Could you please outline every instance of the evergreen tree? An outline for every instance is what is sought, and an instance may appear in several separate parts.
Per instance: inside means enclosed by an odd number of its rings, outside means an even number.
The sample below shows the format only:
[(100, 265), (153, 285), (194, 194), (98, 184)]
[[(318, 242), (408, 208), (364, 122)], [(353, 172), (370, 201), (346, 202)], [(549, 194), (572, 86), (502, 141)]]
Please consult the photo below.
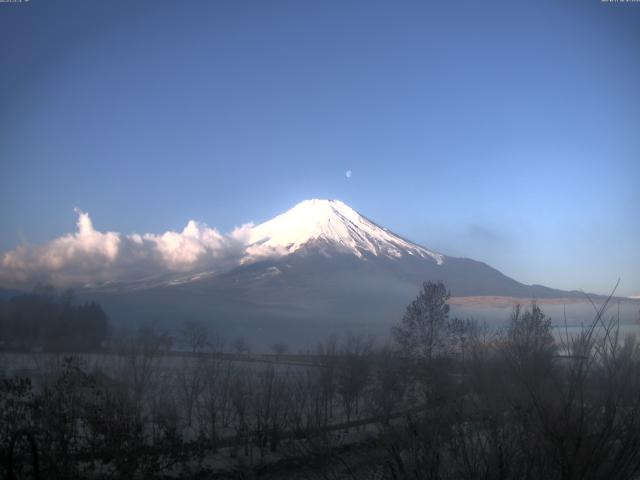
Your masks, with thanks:
[(407, 308), (402, 320), (393, 329), (393, 335), (396, 342), (401, 349), (401, 355), (428, 360), (431, 360), (442, 353), (447, 343), (448, 331), (448, 319), (450, 307), (447, 303), (450, 296), (443, 283), (430, 281), (423, 283), (422, 289), (417, 297)]

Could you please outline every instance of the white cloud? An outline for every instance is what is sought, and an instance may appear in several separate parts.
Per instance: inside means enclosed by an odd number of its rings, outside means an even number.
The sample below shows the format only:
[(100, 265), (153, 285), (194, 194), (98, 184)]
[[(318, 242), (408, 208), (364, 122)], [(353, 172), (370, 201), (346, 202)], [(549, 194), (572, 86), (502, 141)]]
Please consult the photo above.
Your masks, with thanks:
[(0, 263), (0, 284), (7, 286), (25, 286), (40, 282), (52, 283), (57, 286), (73, 286), (116, 281), (126, 281), (179, 272), (195, 272), (228, 269), (239, 264), (245, 255), (251, 224), (244, 225), (227, 234), (223, 234), (205, 224), (191, 220), (181, 232), (170, 231), (160, 234), (135, 234), (126, 235), (115, 232), (100, 232), (94, 228), (89, 214), (76, 210), (78, 214), (77, 231), (55, 239), (43, 245), (35, 246), (22, 245), (2, 256)]

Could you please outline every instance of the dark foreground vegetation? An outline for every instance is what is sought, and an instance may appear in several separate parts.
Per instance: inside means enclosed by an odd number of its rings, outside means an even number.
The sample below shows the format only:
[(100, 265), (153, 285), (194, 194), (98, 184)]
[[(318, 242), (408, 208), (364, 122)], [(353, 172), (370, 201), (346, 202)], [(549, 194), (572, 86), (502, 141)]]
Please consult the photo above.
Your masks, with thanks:
[(595, 308), (592, 324), (573, 336), (566, 330), (560, 341), (552, 335), (551, 322), (534, 302), (528, 309), (515, 308), (506, 329), (491, 334), (473, 322), (449, 318), (448, 294), (442, 284), (427, 283), (393, 330), (391, 344), (377, 347), (372, 340), (354, 336), (321, 342), (314, 355), (289, 355), (285, 344), (274, 345), (274, 356), (250, 356), (240, 340), (228, 350), (199, 323), (186, 322), (175, 341), (181, 346), (180, 356), (171, 351), (166, 337), (148, 329), (113, 344), (113, 351), (99, 366), (86, 355), (50, 355), (40, 374), (5, 376), (0, 385), (0, 477), (6, 478), (11, 468), (16, 478), (88, 478), (279, 478), (342, 479), (636, 479), (640, 472), (640, 346), (633, 337), (619, 338), (617, 320), (606, 315), (606, 304)]

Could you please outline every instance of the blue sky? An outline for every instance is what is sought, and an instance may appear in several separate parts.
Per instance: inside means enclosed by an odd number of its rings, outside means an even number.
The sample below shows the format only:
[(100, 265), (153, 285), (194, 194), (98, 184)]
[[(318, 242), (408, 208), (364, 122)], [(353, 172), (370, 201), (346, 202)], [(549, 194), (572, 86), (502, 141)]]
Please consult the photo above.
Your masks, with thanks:
[(261, 222), (307, 198), (338, 198), (379, 223), (415, 241), (448, 254), (482, 260), (523, 282), (604, 293), (621, 277), (620, 294), (640, 294), (640, 3), (602, 3), (598, 0), (458, 2), (288, 2), (34, 0), (24, 3), (0, 5), (0, 253), (24, 244), (36, 245), (75, 230), (74, 206), (90, 213), (96, 229), (129, 233), (180, 230), (193, 218), (225, 232), (247, 221)]

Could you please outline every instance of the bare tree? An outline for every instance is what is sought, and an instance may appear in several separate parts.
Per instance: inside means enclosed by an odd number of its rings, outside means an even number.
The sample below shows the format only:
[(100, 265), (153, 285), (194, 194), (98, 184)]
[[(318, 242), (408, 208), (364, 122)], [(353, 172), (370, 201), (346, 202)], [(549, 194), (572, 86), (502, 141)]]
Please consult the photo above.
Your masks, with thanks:
[(256, 418), (256, 436), (261, 455), (263, 457), (268, 442), (271, 451), (275, 451), (277, 448), (288, 420), (289, 408), (291, 397), (291, 392), (288, 382), (287, 373), (278, 373), (273, 366), (269, 365), (258, 374), (255, 390), (252, 398), (254, 414)]
[(333, 415), (333, 404), (336, 388), (336, 373), (338, 366), (337, 348), (338, 340), (337, 336), (332, 335), (323, 343), (319, 343), (317, 349), (317, 360), (318, 364), (317, 377), (317, 381), (320, 389), (322, 410), (322, 422), (325, 426)]
[(370, 368), (370, 360), (369, 355), (372, 349), (373, 338), (365, 339), (362, 337), (348, 334), (341, 353), (341, 361), (337, 376), (338, 390), (343, 400), (344, 409), (346, 416), (347, 424), (352, 420), (352, 414), (359, 415), (359, 410), (360, 398), (369, 380)]
[(395, 354), (393, 350), (390, 346), (385, 346), (371, 358), (373, 364), (372, 371), (372, 389), (370, 397), (370, 409), (374, 415), (379, 417), (383, 425), (388, 426), (394, 410), (400, 409), (408, 384), (408, 380), (405, 369), (402, 362)]
[(248, 356), (250, 350), (248, 345), (246, 341), (242, 338), (238, 338), (233, 342), (232, 346), (237, 355), (241, 355), (245, 352)]
[(118, 347), (119, 357), (125, 361), (120, 366), (118, 377), (126, 382), (130, 386), (129, 392), (132, 397), (138, 415), (143, 415), (149, 399), (153, 399), (151, 389), (157, 386), (161, 370), (163, 356), (166, 352), (168, 335), (158, 332), (152, 326), (141, 326), (134, 336), (122, 339)]
[(230, 392), (233, 379), (236, 374), (232, 361), (219, 358), (214, 355), (208, 359), (204, 369), (204, 386), (201, 398), (199, 413), (200, 428), (202, 435), (209, 439), (212, 450), (217, 451), (219, 438), (224, 430), (229, 426), (231, 419), (231, 401)]
[(236, 376), (232, 380), (230, 387), (230, 399), (234, 414), (234, 419), (233, 426), (234, 426), (238, 441), (244, 448), (245, 457), (250, 455), (250, 441), (251, 411), (250, 413), (252, 390), (252, 384), (250, 372), (246, 370), (236, 372)]
[(285, 354), (289, 351), (289, 347), (286, 343), (280, 342), (274, 344), (271, 348), (272, 350), (275, 354), (277, 359), (280, 359), (281, 356)]
[(203, 323), (195, 320), (185, 320), (183, 323), (179, 332), (179, 336), (180, 344), (191, 352), (194, 353), (202, 352), (208, 346), (210, 338), (209, 337), (209, 330)]
[(180, 366), (176, 371), (175, 379), (185, 408), (186, 426), (192, 428), (194, 410), (201, 395), (205, 388), (206, 359), (202, 358), (196, 358), (182, 357)]

